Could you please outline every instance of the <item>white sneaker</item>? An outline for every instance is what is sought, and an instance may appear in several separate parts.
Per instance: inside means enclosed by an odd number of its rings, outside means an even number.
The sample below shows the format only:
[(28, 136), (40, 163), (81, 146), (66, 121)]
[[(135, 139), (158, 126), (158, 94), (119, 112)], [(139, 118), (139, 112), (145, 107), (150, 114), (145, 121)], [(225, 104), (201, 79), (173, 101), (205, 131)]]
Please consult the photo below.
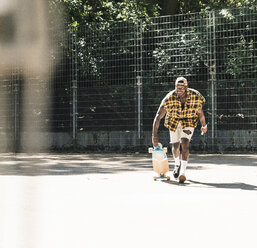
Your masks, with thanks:
[(174, 178), (177, 179), (179, 175), (180, 171), (180, 167), (182, 166), (179, 165), (175, 165), (173, 173)]

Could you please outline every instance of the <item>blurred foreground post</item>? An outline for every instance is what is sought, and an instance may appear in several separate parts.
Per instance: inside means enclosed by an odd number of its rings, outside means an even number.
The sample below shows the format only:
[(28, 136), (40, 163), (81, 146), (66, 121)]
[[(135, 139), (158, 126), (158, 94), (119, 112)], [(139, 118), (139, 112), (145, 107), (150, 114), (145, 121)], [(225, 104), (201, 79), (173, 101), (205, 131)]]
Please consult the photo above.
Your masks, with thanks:
[[(0, 52), (1, 56), (0, 73), (1, 76), (7, 78), (15, 71), (21, 83), (20, 88), (15, 81), (14, 114), (16, 117), (20, 109), (20, 125), (18, 125), (18, 119), (14, 119), (14, 125), (13, 132), (15, 147), (14, 151), (33, 152), (39, 151), (46, 147), (44, 137), (46, 135), (40, 134), (42, 128), (47, 131), (47, 123), (44, 118), (48, 115), (48, 110), (49, 98), (51, 95), (51, 88), (49, 84), (51, 80), (50, 67), (50, 60), (51, 54), (56, 46), (50, 43), (49, 32), (50, 34), (49, 22), (52, 30), (54, 28), (49, 15), (48, 2), (44, 0), (1, 0), (0, 7)], [(3, 122), (3, 129), (12, 125), (9, 117)], [(10, 111), (8, 104), (4, 103), (2, 111)], [(19, 95), (18, 90), (20, 91), (20, 106), (17, 106), (17, 95)], [(17, 149), (17, 143), (19, 143), (19, 147)]]

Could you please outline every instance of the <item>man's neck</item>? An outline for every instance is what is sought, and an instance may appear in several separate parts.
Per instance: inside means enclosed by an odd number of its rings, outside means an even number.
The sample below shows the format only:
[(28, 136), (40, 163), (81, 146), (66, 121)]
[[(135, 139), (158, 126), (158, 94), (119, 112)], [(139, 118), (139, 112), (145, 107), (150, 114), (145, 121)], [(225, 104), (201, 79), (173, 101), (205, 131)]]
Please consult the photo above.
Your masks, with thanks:
[(185, 103), (186, 99), (186, 91), (182, 96), (178, 96), (178, 97), (182, 104)]

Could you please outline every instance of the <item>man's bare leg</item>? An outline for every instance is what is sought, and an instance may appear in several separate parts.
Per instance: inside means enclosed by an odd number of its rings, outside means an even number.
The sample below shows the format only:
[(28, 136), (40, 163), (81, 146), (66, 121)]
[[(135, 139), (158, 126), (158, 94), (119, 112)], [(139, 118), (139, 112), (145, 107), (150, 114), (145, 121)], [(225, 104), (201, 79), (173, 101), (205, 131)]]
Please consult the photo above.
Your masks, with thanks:
[(181, 153), (181, 160), (188, 161), (189, 155), (189, 147), (190, 141), (188, 139), (184, 138), (182, 138), (181, 141), (182, 152)]
[(180, 142), (176, 142), (178, 143), (173, 143), (172, 146), (172, 150), (173, 156), (174, 158), (177, 157), (175, 158), (179, 157), (180, 153)]
[(180, 164), (180, 157), (179, 159), (180, 153), (180, 142), (176, 142), (178, 143), (173, 143), (172, 146), (172, 153), (175, 161), (175, 165), (173, 173), (175, 179), (176, 178), (179, 176)]
[(185, 173), (186, 169), (189, 156), (189, 147), (190, 141), (188, 139), (184, 138), (182, 138), (181, 141), (182, 152), (181, 153), (181, 166), (179, 176), (179, 182), (183, 183), (186, 179)]

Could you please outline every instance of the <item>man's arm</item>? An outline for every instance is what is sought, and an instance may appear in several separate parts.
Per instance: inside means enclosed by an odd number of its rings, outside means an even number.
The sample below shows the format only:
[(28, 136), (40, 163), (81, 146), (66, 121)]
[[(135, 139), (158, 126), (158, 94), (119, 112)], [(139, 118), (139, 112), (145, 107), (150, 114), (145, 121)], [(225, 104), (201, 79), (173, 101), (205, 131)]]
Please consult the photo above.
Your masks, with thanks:
[(158, 131), (160, 124), (161, 119), (165, 116), (167, 112), (164, 108), (163, 106), (160, 106), (156, 114), (153, 124), (152, 136), (152, 140), (153, 146), (157, 146), (158, 144)]
[(203, 108), (200, 108), (197, 113), (197, 114), (202, 126), (201, 128), (201, 132), (206, 133), (207, 131), (207, 126), (204, 113), (202, 109)]

